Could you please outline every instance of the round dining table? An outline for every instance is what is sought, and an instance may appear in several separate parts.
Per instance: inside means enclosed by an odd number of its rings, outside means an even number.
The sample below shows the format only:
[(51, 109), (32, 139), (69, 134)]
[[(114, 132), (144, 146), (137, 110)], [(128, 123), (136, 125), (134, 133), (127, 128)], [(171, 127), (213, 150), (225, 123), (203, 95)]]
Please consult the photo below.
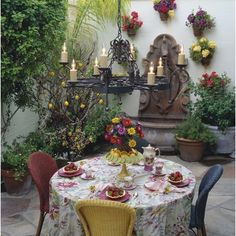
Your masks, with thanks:
[[(142, 163), (135, 165), (128, 164), (127, 168), (130, 174), (133, 178), (133, 185), (126, 190), (128, 194), (128, 198), (126, 198), (124, 203), (136, 209), (136, 219), (134, 228), (136, 236), (165, 236), (172, 235), (181, 236), (188, 235), (188, 227), (190, 219), (191, 205), (193, 197), (196, 180), (192, 172), (183, 166), (174, 162), (160, 158), (157, 158), (165, 164), (161, 175), (156, 176), (152, 171), (145, 171)], [(52, 236), (83, 236), (84, 234), (82, 226), (76, 214), (74, 207), (76, 202), (83, 199), (98, 199), (102, 197), (101, 193), (108, 186), (117, 186), (121, 187), (125, 185), (117, 176), (121, 169), (121, 166), (107, 162), (102, 155), (76, 162), (74, 163), (78, 166), (86, 173), (92, 172), (93, 178), (89, 179), (84, 178), (85, 174), (77, 176), (63, 176), (62, 168), (53, 175), (50, 181), (50, 195), (49, 199), (50, 205), (48, 223), (48, 233)], [(167, 178), (168, 174), (178, 171), (183, 175), (184, 180), (188, 181), (187, 185), (183, 185), (178, 187), (169, 183)]]

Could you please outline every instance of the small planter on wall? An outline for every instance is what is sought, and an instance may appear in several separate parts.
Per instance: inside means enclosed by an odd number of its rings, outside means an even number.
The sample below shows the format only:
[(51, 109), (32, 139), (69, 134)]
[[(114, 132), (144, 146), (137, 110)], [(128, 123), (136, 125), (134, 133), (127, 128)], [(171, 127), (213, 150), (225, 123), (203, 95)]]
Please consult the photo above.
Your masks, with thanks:
[(165, 13), (159, 12), (160, 17), (161, 21), (167, 21), (169, 16), (168, 17), (168, 13)]
[(203, 30), (198, 27), (194, 25), (193, 25), (192, 29), (193, 27), (193, 32), (195, 37), (201, 37), (203, 34)]
[(211, 61), (211, 57), (205, 57), (207, 58), (202, 58), (201, 60), (201, 64), (204, 66), (209, 66)]
[(127, 29), (127, 33), (129, 37), (130, 36), (131, 37), (136, 35), (136, 33), (135, 29)]

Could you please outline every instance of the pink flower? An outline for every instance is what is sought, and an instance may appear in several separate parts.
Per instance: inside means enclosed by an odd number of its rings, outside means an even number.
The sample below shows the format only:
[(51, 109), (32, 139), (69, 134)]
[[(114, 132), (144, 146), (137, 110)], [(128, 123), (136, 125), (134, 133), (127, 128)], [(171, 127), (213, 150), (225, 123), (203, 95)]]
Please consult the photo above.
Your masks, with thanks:
[(111, 137), (112, 136), (106, 133), (104, 136), (104, 137), (106, 141), (110, 141)]
[(131, 14), (132, 17), (134, 18), (138, 18), (138, 13), (135, 11), (134, 10)]
[(218, 77), (218, 74), (214, 71), (213, 71), (210, 76), (211, 77)]
[(139, 21), (138, 24), (139, 27), (141, 27), (143, 23), (142, 21)]
[(120, 135), (124, 135), (125, 133), (125, 131), (124, 127), (120, 127), (118, 130), (118, 132)]
[(213, 85), (213, 80), (212, 79), (208, 79), (207, 82), (207, 87), (212, 87)]
[(121, 145), (122, 143), (122, 139), (119, 137), (117, 137), (116, 142), (116, 144)]
[(203, 78), (208, 79), (209, 76), (208, 73), (204, 73), (202, 76)]

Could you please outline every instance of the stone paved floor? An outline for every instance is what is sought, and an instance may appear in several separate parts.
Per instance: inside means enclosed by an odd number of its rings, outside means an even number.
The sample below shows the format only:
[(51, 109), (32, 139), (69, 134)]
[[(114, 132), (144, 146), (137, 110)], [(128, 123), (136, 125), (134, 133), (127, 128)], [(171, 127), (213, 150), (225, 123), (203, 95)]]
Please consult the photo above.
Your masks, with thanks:
[[(181, 164), (193, 171), (197, 180), (197, 186), (196, 190), (198, 189), (198, 184), (208, 167), (216, 163), (222, 164), (224, 167), (224, 173), (222, 177), (209, 194), (206, 213), (206, 228), (208, 236), (231, 236), (235, 235), (235, 160), (228, 157), (220, 156), (208, 157), (201, 163), (197, 162), (191, 163), (182, 161), (176, 156), (162, 156), (162, 158), (171, 160)], [(1, 236), (31, 236), (35, 235), (39, 214), (39, 201), (37, 191), (33, 185), (29, 193), (22, 196), (11, 196), (6, 193), (1, 193)], [(42, 236), (44, 236), (47, 226), (47, 216), (43, 227)], [(197, 194), (196, 191), (194, 202), (195, 202)]]

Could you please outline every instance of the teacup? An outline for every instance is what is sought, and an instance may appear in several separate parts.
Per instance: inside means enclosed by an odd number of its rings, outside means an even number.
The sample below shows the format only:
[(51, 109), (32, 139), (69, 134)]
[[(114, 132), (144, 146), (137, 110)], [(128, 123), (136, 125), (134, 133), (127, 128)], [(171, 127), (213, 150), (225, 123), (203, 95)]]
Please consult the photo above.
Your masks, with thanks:
[(92, 176), (92, 171), (91, 170), (87, 170), (85, 173), (86, 178), (91, 178)]
[(155, 167), (155, 174), (157, 174), (157, 175), (162, 173), (162, 168), (163, 170), (164, 163), (160, 161), (157, 161)]
[(131, 176), (128, 176), (124, 177), (124, 187), (128, 188), (132, 186), (133, 184), (133, 178)]

